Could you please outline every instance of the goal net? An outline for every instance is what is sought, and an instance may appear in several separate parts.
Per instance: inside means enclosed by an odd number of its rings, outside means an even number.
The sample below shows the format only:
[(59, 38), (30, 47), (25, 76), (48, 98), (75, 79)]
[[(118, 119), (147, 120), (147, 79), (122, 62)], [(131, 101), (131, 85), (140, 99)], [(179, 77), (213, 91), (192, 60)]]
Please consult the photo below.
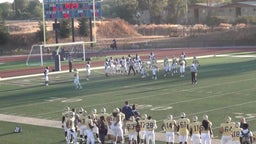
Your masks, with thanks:
[(54, 65), (56, 56), (59, 56), (60, 60), (61, 61), (66, 62), (64, 61), (68, 61), (68, 58), (72, 58), (73, 61), (85, 61), (86, 57), (85, 52), (85, 45), (93, 42), (73, 42), (71, 43), (59, 43), (55, 44), (37, 45), (32, 45), (30, 52), (28, 55), (26, 63), (27, 66), (36, 66), (41, 65), (39, 66), (48, 65)]

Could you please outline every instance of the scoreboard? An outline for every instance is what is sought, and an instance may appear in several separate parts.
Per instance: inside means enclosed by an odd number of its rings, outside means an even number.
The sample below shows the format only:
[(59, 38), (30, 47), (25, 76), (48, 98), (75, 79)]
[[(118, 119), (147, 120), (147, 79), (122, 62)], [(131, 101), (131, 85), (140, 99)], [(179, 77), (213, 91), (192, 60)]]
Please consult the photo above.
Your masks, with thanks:
[(44, 11), (45, 19), (52, 19), (71, 18), (78, 18), (89, 17), (93, 17), (94, 14), (93, 7), (95, 7), (95, 17), (99, 17), (102, 15), (101, 8), (101, 3), (98, 1), (95, 2), (95, 6), (91, 1), (85, 0), (44, 0)]

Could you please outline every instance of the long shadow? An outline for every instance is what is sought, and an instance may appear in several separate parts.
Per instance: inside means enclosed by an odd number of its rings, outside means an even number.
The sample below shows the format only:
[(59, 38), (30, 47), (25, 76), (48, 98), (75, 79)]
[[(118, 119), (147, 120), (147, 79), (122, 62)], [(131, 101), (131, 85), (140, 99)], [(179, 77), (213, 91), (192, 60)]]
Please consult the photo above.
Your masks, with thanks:
[(10, 135), (15, 134), (17, 133), (11, 132), (7, 132), (9, 133), (4, 133), (0, 134), (0, 137)]

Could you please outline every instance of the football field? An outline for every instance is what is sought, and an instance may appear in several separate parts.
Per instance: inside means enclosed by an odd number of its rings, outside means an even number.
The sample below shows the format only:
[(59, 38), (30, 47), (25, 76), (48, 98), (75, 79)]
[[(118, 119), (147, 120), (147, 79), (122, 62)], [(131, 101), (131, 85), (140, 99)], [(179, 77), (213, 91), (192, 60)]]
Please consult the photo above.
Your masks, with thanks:
[[(92, 70), (91, 78), (87, 82), (85, 71), (80, 71), (80, 82), (84, 89), (76, 90), (73, 81), (73, 73), (62, 73), (49, 75), (50, 83), (48, 87), (44, 86), (44, 79), (43, 75), (40, 76), (0, 81), (0, 114), (7, 115), (18, 116), (16, 122), (7, 122), (0, 119), (0, 143), (17, 144), (15, 143), (38, 144), (60, 144), (64, 143), (63, 129), (60, 129), (61, 125), (52, 127), (46, 124), (45, 126), (33, 126), (37, 121), (30, 124), (20, 124), (25, 122), (21, 117), (26, 117), (44, 120), (61, 121), (62, 112), (64, 107), (78, 108), (82, 107), (89, 112), (95, 107), (99, 112), (102, 107), (106, 108), (108, 113), (112, 112), (114, 108), (123, 106), (125, 101), (129, 101), (130, 104), (136, 104), (138, 111), (142, 114), (147, 114), (157, 121), (158, 128), (156, 132), (162, 132), (161, 128), (162, 122), (171, 113), (175, 119), (179, 118), (181, 112), (185, 112), (187, 117), (191, 118), (196, 115), (201, 121), (204, 114), (208, 115), (213, 124), (214, 134), (215, 139), (220, 139), (218, 128), (220, 123), (224, 122), (226, 116), (230, 116), (234, 122), (239, 121), (240, 117), (245, 117), (252, 131), (256, 131), (256, 114), (255, 110), (256, 100), (256, 52), (252, 53), (235, 53), (227, 55), (218, 56), (203, 58), (199, 58), (200, 64), (198, 76), (198, 84), (192, 86), (189, 67), (186, 68), (186, 73), (184, 78), (180, 78), (178, 74), (167, 78), (163, 77), (164, 73), (161, 63), (158, 63), (160, 67), (157, 80), (153, 80), (150, 76), (143, 79), (138, 75), (112, 75), (105, 77), (103, 69), (98, 69)], [(23, 130), (22, 134), (13, 134), (12, 132), (16, 126), (22, 126)], [(191, 65), (191, 59), (187, 62)], [(158, 141), (157, 143), (164, 143)]]

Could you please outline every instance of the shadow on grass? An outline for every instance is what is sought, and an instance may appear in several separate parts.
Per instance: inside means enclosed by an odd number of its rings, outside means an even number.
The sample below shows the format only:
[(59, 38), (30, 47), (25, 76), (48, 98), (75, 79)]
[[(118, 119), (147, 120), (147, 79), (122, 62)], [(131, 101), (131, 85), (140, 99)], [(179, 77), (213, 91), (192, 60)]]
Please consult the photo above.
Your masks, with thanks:
[(0, 137), (7, 136), (8, 135), (17, 134), (13, 132), (9, 132), (7, 133), (0, 133)]

